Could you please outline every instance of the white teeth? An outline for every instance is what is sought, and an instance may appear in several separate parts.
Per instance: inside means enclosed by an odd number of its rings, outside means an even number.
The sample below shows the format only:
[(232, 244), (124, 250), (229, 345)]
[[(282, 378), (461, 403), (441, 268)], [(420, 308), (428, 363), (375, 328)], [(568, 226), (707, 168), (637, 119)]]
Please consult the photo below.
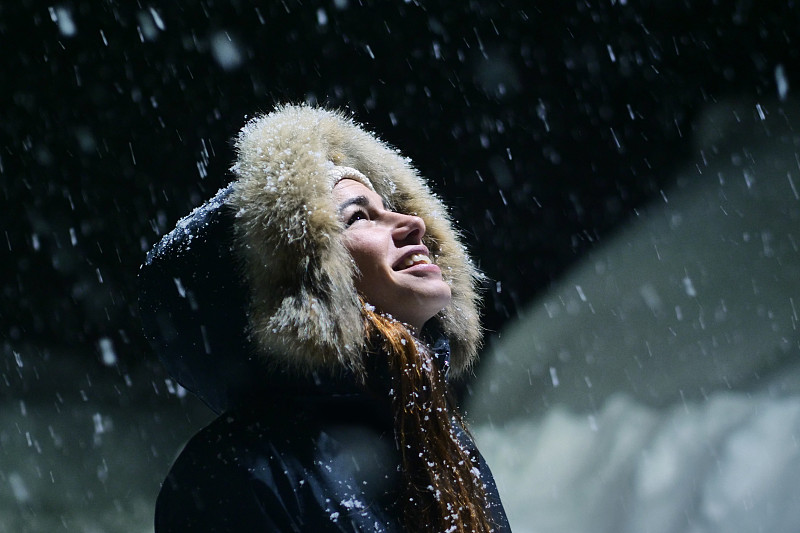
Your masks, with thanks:
[(409, 267), (417, 263), (431, 264), (432, 262), (429, 257), (423, 254), (413, 254), (404, 260), (404, 267)]

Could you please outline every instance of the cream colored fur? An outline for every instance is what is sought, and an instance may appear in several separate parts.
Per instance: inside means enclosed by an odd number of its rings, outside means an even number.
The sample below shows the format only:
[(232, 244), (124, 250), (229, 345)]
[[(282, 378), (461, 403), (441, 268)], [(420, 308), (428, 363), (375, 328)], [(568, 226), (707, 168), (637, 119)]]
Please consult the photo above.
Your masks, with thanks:
[(422, 217), (427, 228), (424, 239), (452, 292), (452, 303), (435, 317), (451, 344), (451, 368), (455, 375), (468, 369), (477, 353), (481, 338), (476, 287), (481, 275), (469, 259), (441, 201), (432, 192), (406, 158), (338, 112), (309, 107), (289, 105), (250, 120), (241, 130), (236, 143), (238, 158), (232, 170), (237, 177), (231, 202), (236, 210), (236, 231), (251, 292), (250, 323), (256, 343), (272, 361), (303, 370), (346, 366), (360, 372), (365, 338), (358, 297), (354, 286), (355, 266), (339, 237), (344, 228), (335, 215), (328, 173), (333, 165), (351, 167), (363, 173), (393, 210)]

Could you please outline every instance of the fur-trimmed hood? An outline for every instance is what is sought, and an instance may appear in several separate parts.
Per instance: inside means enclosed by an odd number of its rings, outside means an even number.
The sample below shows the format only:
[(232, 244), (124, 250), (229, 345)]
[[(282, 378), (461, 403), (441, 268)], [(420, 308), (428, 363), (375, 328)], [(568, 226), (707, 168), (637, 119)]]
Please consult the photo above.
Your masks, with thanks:
[(358, 370), (364, 345), (364, 332), (354, 280), (355, 268), (340, 238), (343, 229), (330, 196), (333, 183), (329, 176), (336, 166), (359, 170), (394, 211), (421, 216), (427, 228), (423, 240), (452, 290), (452, 303), (435, 318), (451, 344), (451, 369), (457, 373), (467, 368), (475, 355), (480, 337), (475, 284), (479, 277), (454, 229), (445, 209), (407, 159), (339, 113), (303, 106), (285, 106), (272, 113), (249, 120), (237, 138), (238, 159), (232, 170), (237, 177), (231, 201), (237, 210), (236, 230), (245, 258), (246, 271), (252, 291), (251, 322), (255, 339), (266, 352), (281, 354), (287, 364), (313, 368), (344, 363)]
[[(231, 169), (236, 180), (177, 227), (148, 255), (142, 277), (163, 279), (160, 286), (142, 290), (140, 300), (145, 331), (161, 354), (157, 339), (165, 333), (174, 340), (188, 327), (203, 330), (195, 348), (210, 353), (218, 342), (231, 344), (223, 332), (249, 340), (248, 369), (254, 357), (271, 367), (302, 374), (315, 371), (345, 369), (359, 374), (364, 366), (365, 331), (354, 280), (357, 270), (340, 237), (344, 228), (336, 214), (331, 195), (332, 185), (343, 176), (352, 177), (374, 189), (392, 210), (421, 217), (427, 227), (423, 241), (452, 291), (451, 304), (434, 318), (435, 328), (450, 341), (450, 374), (459, 374), (471, 366), (480, 344), (477, 285), (481, 277), (468, 256), (444, 206), (406, 158), (341, 113), (312, 107), (288, 105), (249, 120), (236, 139), (237, 160)], [(179, 292), (208, 291), (216, 285), (209, 280), (225, 271), (234, 279), (236, 299), (192, 296), (194, 302), (182, 302), (198, 321), (175, 324), (176, 311), (167, 312), (159, 294), (174, 283)], [(220, 310), (211, 314), (217, 322), (209, 324), (199, 300)], [(183, 285), (191, 278), (203, 282), (192, 290)], [(175, 255), (188, 259), (164, 269), (164, 262), (174, 262)], [(209, 277), (204, 261), (218, 263)], [(204, 235), (217, 226), (212, 242)], [(196, 257), (204, 248), (211, 250), (205, 258)], [(240, 318), (224, 317), (223, 308)], [(218, 340), (208, 329), (220, 330)], [(187, 268), (200, 272), (180, 272)]]

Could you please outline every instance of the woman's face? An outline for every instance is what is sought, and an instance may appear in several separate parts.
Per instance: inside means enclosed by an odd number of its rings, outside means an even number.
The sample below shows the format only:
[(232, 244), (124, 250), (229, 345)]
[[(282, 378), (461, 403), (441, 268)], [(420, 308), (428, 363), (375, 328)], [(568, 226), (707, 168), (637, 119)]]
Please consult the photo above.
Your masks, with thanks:
[(333, 197), (339, 218), (345, 226), (343, 241), (359, 269), (359, 274), (355, 281), (356, 288), (365, 299), (379, 311), (386, 313), (418, 329), (450, 302), (451, 294), (449, 285), (443, 281), (441, 270), (433, 263), (428, 250), (421, 242), (426, 229), (422, 218), (394, 212), (386, 209), (380, 196), (358, 181), (351, 179), (342, 179), (333, 188)]

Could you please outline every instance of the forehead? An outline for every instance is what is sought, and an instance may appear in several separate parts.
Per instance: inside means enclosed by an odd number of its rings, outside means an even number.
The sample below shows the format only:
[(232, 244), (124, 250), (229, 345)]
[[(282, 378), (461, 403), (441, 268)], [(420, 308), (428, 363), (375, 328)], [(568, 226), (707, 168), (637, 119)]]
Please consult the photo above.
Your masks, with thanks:
[(335, 203), (339, 204), (350, 199), (358, 197), (363, 197), (371, 204), (381, 205), (386, 207), (386, 202), (381, 196), (358, 181), (345, 178), (335, 184), (332, 191), (332, 195)]

